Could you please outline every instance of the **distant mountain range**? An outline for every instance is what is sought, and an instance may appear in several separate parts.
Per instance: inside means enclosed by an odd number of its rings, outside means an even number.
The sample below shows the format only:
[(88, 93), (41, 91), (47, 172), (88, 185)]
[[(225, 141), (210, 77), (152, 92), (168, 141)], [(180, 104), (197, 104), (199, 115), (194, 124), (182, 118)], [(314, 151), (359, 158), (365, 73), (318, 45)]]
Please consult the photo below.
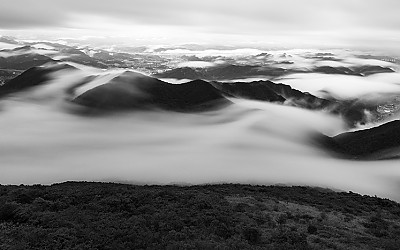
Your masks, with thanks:
[(319, 73), (334, 74), (351, 75), (362, 76), (366, 76), (379, 73), (390, 73), (395, 71), (391, 68), (373, 65), (363, 65), (365, 66), (351, 67), (353, 68), (343, 67), (337, 67), (325, 66), (317, 67), (313, 69), (313, 72)]
[[(216, 108), (222, 103), (229, 104), (230, 102), (226, 97), (242, 98), (246, 99), (271, 102), (308, 109), (319, 110), (342, 116), (350, 127), (371, 122), (383, 121), (392, 115), (400, 111), (400, 98), (393, 98), (393, 105), (387, 101), (366, 102), (357, 99), (351, 100), (337, 100), (333, 98), (326, 99), (317, 97), (309, 93), (294, 89), (288, 85), (266, 81), (256, 81), (247, 83), (241, 82), (223, 82), (198, 80), (190, 81), (184, 84), (173, 84), (151, 77), (129, 71), (122, 71), (116, 75), (108, 74), (109, 79), (104, 78), (99, 80), (100, 76), (93, 75), (83, 79), (69, 91), (72, 95), (71, 100), (83, 106), (100, 109), (114, 110), (119, 109), (157, 108), (181, 111), (189, 111)], [(68, 68), (79, 70), (67, 64), (55, 64), (47, 66), (35, 67), (30, 69), (4, 84), (0, 88), (0, 95), (16, 92), (46, 83), (49, 73)], [(76, 94), (74, 88), (77, 89), (83, 86), (87, 86), (80, 89), (86, 89), (83, 93)], [(97, 81), (104, 81), (100, 84), (96, 84)]]
[[(293, 89), (288, 85), (280, 84), (276, 84), (270, 81), (258, 81), (250, 83), (232, 83), (210, 82), (199, 80), (190, 81), (183, 84), (171, 84), (152, 77), (133, 72), (127, 71), (115, 75), (100, 84), (93, 84), (100, 79), (95, 76), (85, 78), (78, 84), (68, 91), (74, 95), (72, 101), (81, 105), (93, 108), (111, 110), (133, 108), (148, 108), (153, 107), (180, 111), (208, 109), (213, 107), (217, 107), (221, 104), (227, 104), (232, 103), (225, 97), (243, 98), (262, 101), (272, 102), (309, 109), (324, 109), (337, 105), (335, 101), (325, 100), (303, 92)], [(71, 65), (56, 65), (31, 68), (15, 78), (5, 83), (0, 89), (0, 95), (3, 95), (23, 90), (46, 83), (49, 78), (50, 73), (66, 68), (73, 69)], [(90, 87), (86, 87), (86, 91), (82, 93), (76, 93), (77, 88), (85, 89), (85, 85)]]
[(49, 57), (45, 55), (38, 54), (32, 51), (30, 45), (21, 47), (9, 50), (0, 50), (0, 68), (4, 69), (8, 69), (25, 70), (34, 67), (42, 65), (49, 62), (54, 62), (54, 60)]
[(390, 73), (395, 71), (392, 68), (373, 65), (366, 65), (354, 67), (340, 67), (322, 66), (309, 69), (289, 69), (273, 66), (262, 66), (240, 65), (229, 65), (224, 64), (206, 68), (195, 68), (187, 67), (177, 68), (160, 73), (155, 74), (152, 76), (159, 78), (189, 79), (193, 80), (196, 79), (217, 80), (240, 79), (260, 77), (268, 77), (272, 78), (297, 73), (313, 73), (336, 74), (346, 75), (365, 76), (380, 73)]
[(156, 74), (153, 76), (160, 78), (190, 79), (224, 80), (229, 79), (236, 79), (253, 77), (260, 76), (265, 76), (274, 77), (281, 76), (287, 74), (286, 69), (277, 67), (265, 66), (238, 65), (221, 65), (213, 67), (205, 68), (192, 68), (188, 67), (178, 68), (167, 71), (163, 73)]
[[(314, 53), (301, 55), (302, 58), (312, 62), (304, 65), (294, 58), (300, 57), (285, 53), (276, 56), (271, 52), (262, 52), (258, 54), (250, 55), (209, 54), (205, 55), (179, 54), (173, 54), (174, 49), (203, 52), (208, 50), (203, 46), (190, 44), (176, 47), (154, 48), (138, 47), (127, 48), (123, 47), (110, 49), (90, 48), (89, 46), (67, 45), (63, 43), (44, 41), (22, 41), (9, 37), (0, 37), (0, 43), (10, 45), (13, 49), (0, 49), (0, 69), (24, 70), (50, 62), (70, 62), (92, 67), (103, 69), (117, 68), (134, 69), (144, 72), (158, 78), (169, 78), (195, 80), (197, 79), (221, 81), (239, 79), (259, 77), (271, 79), (296, 73), (316, 73), (364, 76), (380, 73), (387, 73), (394, 72), (392, 67), (366, 63), (342, 64), (347, 66), (319, 66), (318, 62), (325, 61), (333, 61), (340, 64), (343, 59), (333, 53)], [(192, 67), (180, 67), (181, 63), (194, 61), (215, 64), (211, 67), (202, 68)], [(235, 51), (234, 47), (211, 47), (217, 51)], [(382, 56), (382, 60), (392, 60)]]
[[(41, 41), (35, 42), (27, 41), (29, 42), (18, 41), (9, 37), (0, 37), (0, 43), (7, 44), (13, 48), (0, 49), (0, 69), (26, 70), (32, 67), (40, 66), (49, 62), (58, 62), (73, 63), (101, 69), (120, 68), (139, 68), (147, 70), (155, 70), (155, 68), (163, 70), (166, 68), (163, 63), (168, 61), (156, 55), (150, 54), (143, 54), (141, 50), (137, 51), (133, 49), (132, 53), (118, 52), (111, 52), (100, 49), (93, 49), (86, 46), (78, 46), (61, 44), (56, 42)], [(0, 73), (0, 78), (3, 76)]]

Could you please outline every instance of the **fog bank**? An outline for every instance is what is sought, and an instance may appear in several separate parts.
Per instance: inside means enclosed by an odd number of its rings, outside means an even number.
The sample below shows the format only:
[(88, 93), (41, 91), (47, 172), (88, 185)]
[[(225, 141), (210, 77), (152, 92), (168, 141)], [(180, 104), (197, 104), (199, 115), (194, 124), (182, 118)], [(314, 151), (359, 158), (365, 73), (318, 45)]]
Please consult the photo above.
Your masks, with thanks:
[(400, 84), (395, 80), (399, 79), (399, 73), (384, 73), (373, 75), (366, 77), (347, 75), (313, 73), (312, 73), (301, 73), (297, 74), (292, 74), (282, 78), (278, 81), (289, 85), (296, 89), (310, 93), (319, 97), (324, 97), (328, 93), (329, 93), (338, 99), (349, 99), (358, 98), (366, 95), (380, 93), (400, 93)]
[[(57, 101), (58, 91), (41, 91), (18, 94), (0, 102), (1, 111), (0, 126), (2, 133), (0, 144), (0, 184), (28, 184), (39, 183), (46, 184), (71, 180), (104, 181), (118, 181), (160, 184), (177, 183), (189, 183), (194, 184), (227, 182), (268, 184), (281, 183), (320, 186), (391, 198), (400, 201), (397, 186), (400, 175), (397, 161), (376, 162), (357, 162), (334, 159), (309, 143), (308, 135), (317, 129), (327, 134), (340, 132), (343, 126), (342, 121), (326, 114), (266, 103), (233, 100), (236, 104), (218, 111), (194, 114), (189, 114), (155, 111), (141, 111), (94, 117), (79, 116), (69, 112), (65, 105)], [(42, 97), (37, 93), (46, 93), (47, 99)], [(52, 89), (50, 84), (42, 88)], [(29, 98), (35, 92), (35, 98)]]

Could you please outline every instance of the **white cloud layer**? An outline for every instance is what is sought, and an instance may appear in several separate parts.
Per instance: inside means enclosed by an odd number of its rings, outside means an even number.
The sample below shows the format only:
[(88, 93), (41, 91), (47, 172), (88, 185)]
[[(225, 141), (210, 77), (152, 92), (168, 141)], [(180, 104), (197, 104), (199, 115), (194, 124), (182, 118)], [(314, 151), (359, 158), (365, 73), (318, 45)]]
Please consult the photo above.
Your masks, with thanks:
[(302, 74), (293, 74), (278, 81), (289, 85), (296, 89), (303, 91), (308, 92), (317, 96), (324, 97), (326, 91), (339, 99), (351, 99), (360, 97), (364, 95), (369, 95), (379, 93), (395, 93), (400, 94), (400, 85), (395, 83), (390, 83), (394, 76), (399, 73), (382, 74), (365, 77), (344, 75), (309, 73)]

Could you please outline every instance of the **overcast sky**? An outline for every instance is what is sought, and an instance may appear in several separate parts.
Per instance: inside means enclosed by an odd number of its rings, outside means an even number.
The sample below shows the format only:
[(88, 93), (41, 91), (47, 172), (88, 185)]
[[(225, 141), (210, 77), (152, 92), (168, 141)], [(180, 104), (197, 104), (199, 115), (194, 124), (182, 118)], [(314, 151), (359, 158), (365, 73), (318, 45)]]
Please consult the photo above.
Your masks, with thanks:
[(258, 43), (268, 45), (300, 46), (305, 45), (336, 46), (376, 46), (395, 47), (400, 40), (400, 0), (196, 0), (85, 0), (0, 0), (0, 25), (1, 33), (23, 36), (50, 36), (57, 37), (108, 36), (130, 38), (139, 43), (179, 43), (196, 42), (234, 44)]

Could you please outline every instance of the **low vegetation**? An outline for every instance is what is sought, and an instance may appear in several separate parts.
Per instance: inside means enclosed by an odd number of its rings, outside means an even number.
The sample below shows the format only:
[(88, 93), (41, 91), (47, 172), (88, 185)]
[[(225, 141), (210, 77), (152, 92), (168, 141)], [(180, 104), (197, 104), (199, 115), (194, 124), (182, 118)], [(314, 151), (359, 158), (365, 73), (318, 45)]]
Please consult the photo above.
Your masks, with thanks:
[(142, 186), (108, 183), (68, 182), (49, 186), (38, 185), (30, 186), (0, 186), (0, 249), (171, 249), (400, 249), (400, 204), (388, 200), (351, 193), (341, 193), (319, 188), (299, 187), (236, 185), (232, 184), (192, 186)]

